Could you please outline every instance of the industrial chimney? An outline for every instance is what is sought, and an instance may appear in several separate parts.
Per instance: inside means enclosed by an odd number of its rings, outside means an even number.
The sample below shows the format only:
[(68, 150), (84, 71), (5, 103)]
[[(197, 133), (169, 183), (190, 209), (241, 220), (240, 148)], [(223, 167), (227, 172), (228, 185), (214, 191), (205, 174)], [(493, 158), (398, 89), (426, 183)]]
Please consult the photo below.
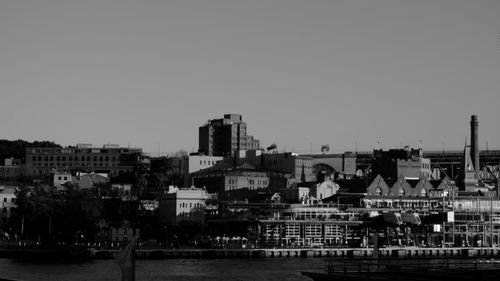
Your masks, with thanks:
[(472, 114), (470, 123), (471, 131), (471, 156), (473, 163), (476, 175), (478, 178), (480, 169), (479, 164), (479, 154), (478, 133), (478, 122), (477, 115), (473, 115)]

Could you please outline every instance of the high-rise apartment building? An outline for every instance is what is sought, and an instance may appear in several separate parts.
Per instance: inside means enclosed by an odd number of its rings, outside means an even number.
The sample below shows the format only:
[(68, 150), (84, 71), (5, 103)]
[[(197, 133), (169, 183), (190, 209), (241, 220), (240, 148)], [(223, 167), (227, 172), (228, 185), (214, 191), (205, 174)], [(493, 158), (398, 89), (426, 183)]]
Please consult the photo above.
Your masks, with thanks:
[(246, 123), (242, 121), (242, 116), (239, 114), (225, 114), (223, 119), (214, 119), (210, 120), (204, 125), (199, 128), (199, 153), (212, 156), (218, 156), (227, 157), (237, 155), (238, 151), (255, 150), (260, 148), (259, 140), (254, 139), (253, 136), (247, 135), (247, 128)]

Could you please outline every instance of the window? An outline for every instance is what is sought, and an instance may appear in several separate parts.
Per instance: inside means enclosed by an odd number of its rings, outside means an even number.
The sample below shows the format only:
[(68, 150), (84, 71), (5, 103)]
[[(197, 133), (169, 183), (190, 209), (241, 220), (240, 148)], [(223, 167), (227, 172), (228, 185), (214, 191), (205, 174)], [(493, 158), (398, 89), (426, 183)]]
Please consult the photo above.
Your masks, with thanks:
[(403, 188), (400, 188), (398, 191), (398, 195), (400, 196), (404, 196), (405, 194), (405, 192)]
[(421, 195), (422, 197), (426, 197), (427, 195), (427, 191), (425, 188), (421, 190)]
[(61, 180), (61, 176), (60, 177), (59, 175), (58, 180)]
[(377, 187), (374, 193), (376, 193), (374, 194), (379, 196), (382, 195), (382, 191), (380, 187)]

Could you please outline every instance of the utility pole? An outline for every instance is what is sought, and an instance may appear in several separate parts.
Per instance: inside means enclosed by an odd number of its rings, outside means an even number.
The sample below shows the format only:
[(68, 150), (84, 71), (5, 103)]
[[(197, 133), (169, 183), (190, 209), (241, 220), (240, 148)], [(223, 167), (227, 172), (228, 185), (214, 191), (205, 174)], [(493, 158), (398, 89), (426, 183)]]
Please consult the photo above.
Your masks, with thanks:
[(493, 247), (493, 217), (492, 219), (493, 213), (493, 196), (494, 195), (490, 194), (490, 216), (489, 214), (490, 220), (490, 247)]
[(446, 227), (447, 214), (445, 210), (445, 194), (443, 193), (442, 199), (443, 198), (442, 202), (443, 216), (443, 229), (442, 231), (443, 235), (442, 244), (442, 248), (445, 248), (446, 236), (445, 226)]
[(453, 215), (452, 228), (452, 241), (454, 247), (455, 245), (455, 204), (454, 197), (455, 189), (452, 185), (451, 189), (452, 195), (452, 211)]

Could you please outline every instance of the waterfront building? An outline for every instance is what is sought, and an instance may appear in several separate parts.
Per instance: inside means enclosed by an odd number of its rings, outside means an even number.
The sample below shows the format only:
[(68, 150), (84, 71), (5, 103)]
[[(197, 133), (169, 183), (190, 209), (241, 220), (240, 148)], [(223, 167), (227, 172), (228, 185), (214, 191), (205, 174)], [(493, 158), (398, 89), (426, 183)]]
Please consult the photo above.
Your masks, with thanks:
[(159, 201), (159, 215), (160, 223), (164, 225), (174, 226), (178, 225), (181, 221), (186, 221), (199, 224), (199, 225), (204, 226), (205, 222), (205, 208), (207, 199), (211, 198), (206, 189), (193, 187), (189, 188), (172, 188), (169, 193), (163, 194)]
[(149, 165), (149, 157), (142, 153), (142, 148), (127, 148), (116, 145), (108, 144), (101, 147), (94, 147), (89, 144), (77, 144), (79, 145), (60, 148), (26, 148), (26, 168), (28, 175), (49, 175), (57, 171), (107, 173), (113, 175), (117, 175), (122, 172), (131, 172), (137, 169), (148, 169)]
[(340, 186), (334, 182), (330, 180), (326, 180), (321, 183), (316, 184), (316, 185), (312, 188), (310, 196), (315, 198), (321, 200), (335, 195), (340, 188)]
[(254, 139), (252, 135), (247, 135), (247, 127), (246, 122), (243, 122), (241, 114), (225, 114), (222, 119), (215, 119), (209, 120), (203, 126), (199, 127), (199, 153), (212, 156), (230, 157), (239, 156), (240, 151), (253, 150), (261, 149), (259, 140)]
[(296, 186), (298, 187), (293, 187), (280, 190), (280, 193), (285, 202), (292, 203), (307, 202), (310, 196), (310, 188), (308, 187), (304, 187)]

